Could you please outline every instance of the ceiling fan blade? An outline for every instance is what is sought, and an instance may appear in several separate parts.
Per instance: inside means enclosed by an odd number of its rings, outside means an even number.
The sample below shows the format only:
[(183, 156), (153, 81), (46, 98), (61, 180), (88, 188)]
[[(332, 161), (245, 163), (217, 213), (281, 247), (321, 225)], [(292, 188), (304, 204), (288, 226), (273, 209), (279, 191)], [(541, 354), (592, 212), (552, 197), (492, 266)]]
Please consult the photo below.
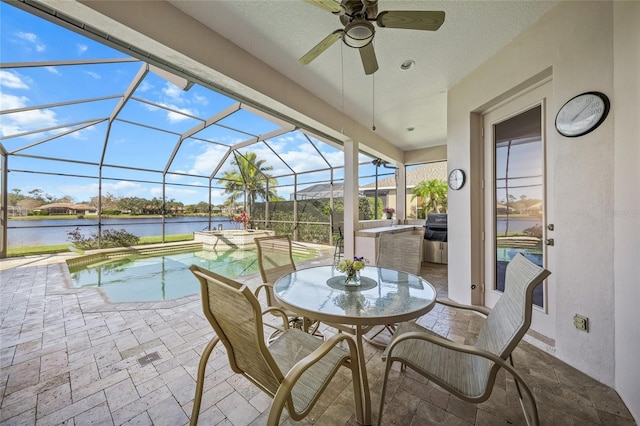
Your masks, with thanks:
[(312, 5), (333, 13), (337, 13), (341, 11), (341, 4), (333, 0), (303, 0)]
[(445, 18), (445, 11), (384, 11), (379, 13), (376, 19), (377, 25), (381, 27), (408, 29), (422, 30), (437, 31), (443, 23)]
[(299, 63), (303, 65), (307, 65), (322, 53), (334, 43), (342, 37), (343, 30), (339, 29), (334, 31), (317, 44), (302, 57), (299, 59)]
[(370, 75), (374, 73), (378, 70), (378, 63), (376, 57), (375, 51), (372, 43), (370, 43), (365, 46), (359, 49), (360, 54), (364, 69), (366, 75)]

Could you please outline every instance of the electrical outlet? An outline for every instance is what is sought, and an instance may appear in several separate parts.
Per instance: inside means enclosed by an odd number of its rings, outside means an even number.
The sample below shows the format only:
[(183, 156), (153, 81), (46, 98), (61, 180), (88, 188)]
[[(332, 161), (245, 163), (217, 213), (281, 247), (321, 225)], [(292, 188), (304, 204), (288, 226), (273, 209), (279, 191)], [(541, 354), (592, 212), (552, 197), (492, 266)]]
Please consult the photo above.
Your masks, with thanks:
[(577, 329), (582, 330), (588, 332), (588, 318), (584, 316), (577, 314), (575, 314), (573, 318), (574, 325)]

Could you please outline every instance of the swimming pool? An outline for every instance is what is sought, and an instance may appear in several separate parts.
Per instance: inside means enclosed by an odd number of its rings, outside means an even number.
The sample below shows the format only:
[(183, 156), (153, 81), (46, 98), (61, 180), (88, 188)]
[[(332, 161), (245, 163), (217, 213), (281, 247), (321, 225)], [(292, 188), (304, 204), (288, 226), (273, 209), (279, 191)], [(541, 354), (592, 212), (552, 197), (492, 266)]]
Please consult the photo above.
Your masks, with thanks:
[[(79, 264), (69, 263), (69, 269), (74, 286), (78, 288), (100, 288), (111, 302), (137, 302), (171, 300), (201, 292), (198, 282), (188, 268), (192, 263), (229, 278), (233, 278), (258, 272), (257, 250), (230, 250), (218, 252), (212, 251), (193, 250), (185, 252), (146, 255), (137, 253), (125, 254), (106, 259), (98, 257), (95, 262)], [(312, 250), (307, 253), (297, 253), (293, 255), (296, 261), (316, 257), (317, 253)]]

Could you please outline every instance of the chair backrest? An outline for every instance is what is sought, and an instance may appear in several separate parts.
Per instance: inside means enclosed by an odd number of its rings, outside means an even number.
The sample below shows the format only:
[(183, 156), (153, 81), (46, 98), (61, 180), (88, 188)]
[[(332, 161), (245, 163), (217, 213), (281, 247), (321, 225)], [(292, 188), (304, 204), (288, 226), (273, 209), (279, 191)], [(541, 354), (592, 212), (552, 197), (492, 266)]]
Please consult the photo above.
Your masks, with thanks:
[(423, 234), (422, 230), (393, 233), (381, 233), (379, 239), (378, 253), (376, 261), (377, 266), (394, 269), (413, 274), (419, 275), (422, 262), (422, 258)]
[(296, 269), (292, 253), (292, 244), (288, 235), (279, 235), (275, 236), (259, 237), (254, 239), (257, 247), (258, 263), (261, 276), (263, 283), (273, 284), (276, 280), (284, 275), (295, 271)]
[(511, 353), (526, 333), (531, 323), (533, 295), (534, 288), (548, 276), (550, 272), (528, 260), (520, 252), (508, 264), (506, 270), (505, 288), (504, 292), (486, 319), (481, 328), (476, 342), (476, 346), (494, 353), (504, 359), (508, 358)]
[(339, 237), (343, 237), (342, 232), (344, 225), (344, 218), (343, 213), (337, 212), (333, 209), (330, 209), (329, 213), (331, 226), (331, 231), (333, 235), (339, 234)]
[(204, 314), (220, 340), (226, 348), (230, 365), (233, 371), (244, 375), (256, 384), (273, 395), (277, 390), (283, 379), (282, 374), (266, 345), (264, 339), (261, 309), (258, 301), (247, 286), (234, 281), (195, 265), (191, 265), (190, 269), (199, 281), (201, 288), (201, 295)]

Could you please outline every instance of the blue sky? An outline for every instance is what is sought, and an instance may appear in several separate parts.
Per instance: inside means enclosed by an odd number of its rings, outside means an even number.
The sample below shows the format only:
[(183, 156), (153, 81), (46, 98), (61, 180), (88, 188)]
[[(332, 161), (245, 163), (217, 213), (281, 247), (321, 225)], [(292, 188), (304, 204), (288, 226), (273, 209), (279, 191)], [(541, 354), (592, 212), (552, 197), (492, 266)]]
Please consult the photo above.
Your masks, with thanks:
[[(7, 151), (31, 157), (9, 156), (8, 190), (18, 188), (25, 194), (36, 188), (56, 197), (71, 196), (75, 202), (87, 201), (98, 194), (98, 167), (104, 148), (103, 192), (119, 196), (162, 197), (162, 174), (145, 170), (161, 171), (168, 167), (166, 197), (189, 204), (208, 200), (207, 178), (219, 163), (230, 145), (252, 139), (278, 129), (279, 125), (243, 109), (183, 141), (173, 161), (169, 161), (180, 135), (235, 103), (232, 99), (197, 85), (185, 91), (152, 72), (148, 72), (111, 127), (108, 140), (104, 149), (109, 117), (128, 86), (144, 64), (138, 61), (103, 64), (62, 65), (45, 63), (53, 61), (86, 61), (100, 59), (129, 58), (124, 54), (2, 2), (0, 6), (0, 59), (2, 63), (43, 63), (39, 66), (0, 68), (0, 106), (2, 111), (45, 105), (50, 107), (0, 114), (0, 142)], [(300, 132), (294, 131), (250, 146), (240, 152), (252, 151), (272, 166), (274, 176), (311, 171), (344, 164), (341, 151), (312, 137), (310, 141)], [(278, 178), (277, 194), (288, 199), (292, 190), (293, 178)], [(298, 184), (311, 183), (328, 178), (329, 172), (298, 175)], [(212, 193), (213, 204), (221, 204), (226, 197), (221, 189), (213, 188)], [(360, 169), (361, 176), (370, 176), (376, 172), (371, 165)], [(53, 104), (87, 99), (94, 101), (62, 106)], [(230, 168), (231, 156), (216, 176)], [(342, 169), (337, 169), (334, 179), (342, 179)], [(115, 165), (143, 169), (133, 170), (110, 167)], [(74, 162), (50, 161), (41, 157), (69, 160)], [(370, 162), (370, 158), (362, 155), (361, 162)], [(361, 184), (367, 183), (372, 179), (363, 178)], [(31, 170), (48, 174), (34, 174)], [(325, 158), (318, 155), (317, 148)]]

